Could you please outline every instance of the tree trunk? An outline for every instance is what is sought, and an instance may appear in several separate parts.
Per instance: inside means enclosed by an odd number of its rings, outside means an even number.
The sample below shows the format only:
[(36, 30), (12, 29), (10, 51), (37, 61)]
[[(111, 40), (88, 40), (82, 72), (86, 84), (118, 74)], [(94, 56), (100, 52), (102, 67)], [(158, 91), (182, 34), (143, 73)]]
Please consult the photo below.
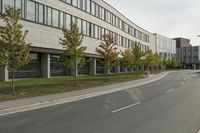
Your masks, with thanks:
[(77, 86), (78, 85), (77, 80), (77, 58), (75, 61), (75, 86)]
[(148, 78), (150, 75), (150, 66), (148, 64), (147, 68), (148, 70), (147, 69), (148, 74)]
[(14, 71), (12, 71), (12, 93), (15, 94), (15, 90), (14, 79)]

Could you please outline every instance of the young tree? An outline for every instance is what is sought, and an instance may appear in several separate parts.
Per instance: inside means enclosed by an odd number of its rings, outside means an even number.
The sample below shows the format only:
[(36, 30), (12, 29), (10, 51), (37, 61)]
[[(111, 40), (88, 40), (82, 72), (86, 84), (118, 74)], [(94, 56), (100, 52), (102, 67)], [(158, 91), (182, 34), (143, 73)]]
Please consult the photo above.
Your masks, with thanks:
[(15, 93), (15, 89), (14, 80), (15, 71), (21, 67), (29, 63), (31, 60), (29, 53), (30, 51), (30, 42), (29, 44), (26, 40), (26, 38), (28, 31), (23, 32), (22, 27), (23, 29), (23, 25), (19, 23), (20, 17), (20, 10), (16, 10), (10, 7), (8, 7), (7, 9), (6, 7), (5, 13), (0, 15), (0, 18), (4, 20), (5, 26), (0, 26), (0, 67), (3, 68), (7, 67), (7, 68), (12, 74), (12, 92)]
[(75, 75), (74, 73), (75, 81), (75, 86), (77, 86), (78, 85), (77, 80), (77, 73), (78, 63), (81, 67), (83, 63), (84, 64), (85, 61), (83, 57), (84, 53), (86, 49), (86, 47), (81, 46), (83, 39), (84, 36), (82, 32), (80, 34), (79, 29), (76, 24), (72, 23), (71, 26), (71, 31), (69, 31), (66, 29), (61, 30), (63, 31), (64, 38), (60, 38), (60, 44), (64, 45), (63, 46), (64, 51), (62, 56), (63, 66), (67, 68), (75, 69)]
[(116, 65), (118, 61), (118, 56), (119, 52), (117, 52), (117, 48), (115, 46), (113, 37), (111, 35), (105, 34), (107, 35), (103, 35), (103, 41), (105, 42), (101, 42), (101, 45), (100, 43), (99, 48), (96, 48), (96, 52), (104, 59), (100, 62), (103, 64), (107, 74), (108, 74), (111, 69), (115, 66), (116, 66)]
[(168, 62), (167, 63), (167, 59), (168, 58), (164, 57), (161, 59), (161, 63), (162, 69), (165, 69)]
[(169, 67), (173, 66), (172, 65), (172, 59), (171, 58), (167, 58), (167, 64), (165, 64)]
[(149, 67), (153, 65), (154, 63), (154, 54), (152, 53), (152, 49), (151, 51), (150, 49), (146, 51), (145, 54), (145, 58), (144, 63), (147, 67), (147, 68), (149, 72)]
[(154, 54), (154, 61), (153, 62), (155, 63), (153, 63), (157, 70), (158, 70), (158, 68), (161, 62), (161, 58), (158, 54)]
[(133, 52), (134, 64), (135, 68), (136, 66), (137, 71), (138, 71), (140, 64), (141, 66), (143, 62), (142, 59), (143, 61), (142, 57), (144, 57), (144, 52), (142, 52), (140, 46), (139, 48), (140, 42), (135, 42), (135, 47), (132, 52)]
[(180, 67), (181, 62), (180, 61), (177, 57), (173, 57), (171, 61), (171, 64), (172, 68), (176, 69)]
[(124, 51), (120, 51), (122, 57), (121, 60), (122, 66), (126, 67), (130, 69), (133, 68), (134, 64), (134, 60), (135, 62), (133, 54), (134, 53), (130, 50), (126, 50), (123, 52)]

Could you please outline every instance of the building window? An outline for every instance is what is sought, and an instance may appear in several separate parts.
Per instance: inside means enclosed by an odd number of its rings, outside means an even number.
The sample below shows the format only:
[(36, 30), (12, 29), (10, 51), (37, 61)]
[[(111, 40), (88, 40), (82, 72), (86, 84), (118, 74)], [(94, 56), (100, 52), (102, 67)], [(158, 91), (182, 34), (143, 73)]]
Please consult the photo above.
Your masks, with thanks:
[(76, 24), (77, 26), (77, 17), (73, 16), (72, 17), (72, 23)]
[(68, 3), (71, 4), (71, 0), (64, 0)]
[(21, 1), (22, 0), (15, 0), (15, 9), (21, 9), (21, 3), (22, 5)]
[(103, 35), (105, 35), (105, 28), (101, 28), (101, 37), (100, 37), (103, 41)]
[(101, 19), (105, 20), (105, 10), (106, 9), (102, 8), (101, 13)]
[(94, 15), (95, 15), (95, 3), (93, 2), (91, 2), (91, 14)]
[(87, 36), (91, 36), (91, 28), (90, 24), (91, 26), (90, 22), (87, 22), (87, 29), (86, 34)]
[(77, 7), (80, 9), (82, 9), (82, 1), (84, 0), (77, 0)]
[(52, 20), (53, 23), (51, 24), (55, 27), (58, 27), (59, 21), (58, 22), (59, 14), (58, 10), (53, 9), (52, 12), (52, 18), (53, 22)]
[(76, 7), (78, 6), (78, 0), (72, 0), (72, 5)]
[(65, 20), (66, 24), (66, 28), (69, 30), (71, 30), (71, 15), (66, 14), (66, 22)]
[(62, 28), (64, 27), (64, 16), (63, 12), (60, 12), (60, 22), (59, 27)]
[(81, 19), (77, 19), (77, 25), (79, 29), (79, 32), (83, 31), (82, 30), (82, 20)]
[(27, 6), (26, 10), (27, 10), (26, 14), (26, 18), (29, 20), (34, 21), (36, 20), (36, 9), (35, 2), (28, 0), (27, 1)]
[(99, 28), (96, 24), (94, 28), (95, 34), (95, 38), (99, 38)]
[(14, 0), (3, 0), (3, 7), (4, 11), (2, 12), (5, 12), (5, 8), (7, 8), (9, 6), (14, 7)]
[(40, 4), (39, 5), (39, 13), (38, 22), (40, 23), (44, 23), (44, 6)]
[(47, 9), (47, 25), (52, 25), (52, 10), (49, 6)]
[(82, 23), (82, 32), (86, 35), (87, 28), (87, 24), (86, 21), (83, 20)]
[(87, 4), (86, 0), (82, 0), (82, 10), (87, 11), (86, 5), (87, 7), (86, 3)]
[(94, 37), (95, 39), (95, 33), (94, 28), (95, 30), (95, 25), (91, 23), (91, 29), (90, 27), (91, 33), (91, 37)]
[(95, 16), (99, 18), (99, 7), (96, 3), (95, 12)]
[(90, 9), (91, 3), (91, 1), (89, 0), (87, 0), (86, 5), (87, 3), (87, 12), (90, 13), (91, 7)]

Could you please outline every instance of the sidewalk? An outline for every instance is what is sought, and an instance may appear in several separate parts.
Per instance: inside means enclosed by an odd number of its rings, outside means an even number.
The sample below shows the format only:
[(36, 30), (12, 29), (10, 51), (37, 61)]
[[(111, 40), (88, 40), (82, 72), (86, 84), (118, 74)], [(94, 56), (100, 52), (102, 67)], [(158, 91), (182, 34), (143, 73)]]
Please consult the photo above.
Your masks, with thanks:
[(163, 78), (171, 72), (163, 72), (156, 75), (151, 75), (148, 77), (141, 79), (131, 81), (120, 83), (109, 85), (97, 87), (90, 88), (88, 89), (75, 91), (71, 92), (56, 94), (28, 98), (16, 100), (1, 102), (0, 103), (0, 116), (10, 114), (24, 111), (41, 108), (51, 106), (69, 102), (77, 101), (83, 99), (89, 98), (106, 94), (123, 90), (132, 88), (150, 83), (154, 82)]

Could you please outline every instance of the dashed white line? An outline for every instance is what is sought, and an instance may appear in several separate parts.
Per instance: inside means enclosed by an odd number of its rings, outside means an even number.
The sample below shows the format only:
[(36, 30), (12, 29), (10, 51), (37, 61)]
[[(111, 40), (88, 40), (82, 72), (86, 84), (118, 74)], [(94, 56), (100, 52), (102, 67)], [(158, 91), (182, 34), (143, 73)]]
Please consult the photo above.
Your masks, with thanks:
[(172, 90), (169, 90), (165, 93), (169, 93), (176, 90), (174, 89), (170, 89)]
[(132, 104), (128, 106), (123, 107), (119, 109), (112, 111), (112, 113), (114, 113), (124, 110), (128, 108), (130, 108), (137, 105), (141, 104), (141, 102), (137, 102), (137, 103)]
[(184, 85), (184, 82), (179, 83), (182, 85)]

